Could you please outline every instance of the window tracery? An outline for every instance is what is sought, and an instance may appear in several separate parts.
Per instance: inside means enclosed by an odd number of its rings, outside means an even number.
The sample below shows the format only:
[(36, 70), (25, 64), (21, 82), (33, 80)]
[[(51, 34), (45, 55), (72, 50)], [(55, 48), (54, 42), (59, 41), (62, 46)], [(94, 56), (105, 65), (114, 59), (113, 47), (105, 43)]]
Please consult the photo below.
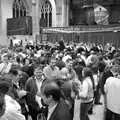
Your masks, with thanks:
[(26, 6), (23, 0), (15, 0), (13, 4), (13, 18), (16, 18), (26, 16)]
[(40, 15), (41, 13), (40, 17), (41, 15), (40, 22), (40, 26), (45, 27), (51, 27), (52, 25), (52, 7), (49, 1), (47, 0), (46, 1), (42, 3), (42, 5), (40, 9)]

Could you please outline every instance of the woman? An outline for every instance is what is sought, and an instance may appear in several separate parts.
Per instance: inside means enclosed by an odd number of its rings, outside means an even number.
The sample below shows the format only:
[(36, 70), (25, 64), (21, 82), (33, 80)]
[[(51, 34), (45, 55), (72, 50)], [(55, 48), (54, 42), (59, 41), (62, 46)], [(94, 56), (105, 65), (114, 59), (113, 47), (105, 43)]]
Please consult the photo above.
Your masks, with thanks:
[(80, 120), (89, 120), (88, 113), (88, 111), (92, 104), (93, 103), (94, 93), (95, 86), (93, 77), (91, 69), (87, 67), (83, 68), (82, 74), (83, 76), (82, 84), (82, 88), (80, 90), (78, 94), (80, 95), (78, 95), (81, 100), (80, 113)]
[(7, 82), (3, 81), (1, 82), (0, 83), (0, 120), (25, 120), (25, 117), (23, 116), (18, 108), (19, 105), (18, 105), (16, 101), (9, 96), (8, 97), (7, 93), (9, 89), (9, 84)]

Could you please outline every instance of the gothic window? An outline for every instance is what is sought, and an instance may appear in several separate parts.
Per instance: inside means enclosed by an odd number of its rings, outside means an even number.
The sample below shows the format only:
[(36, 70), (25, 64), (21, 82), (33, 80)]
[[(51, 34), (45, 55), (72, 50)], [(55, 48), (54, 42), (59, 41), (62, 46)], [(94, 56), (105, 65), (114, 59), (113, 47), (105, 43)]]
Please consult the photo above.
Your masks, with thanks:
[(49, 1), (47, 0), (44, 2), (43, 3), (40, 10), (41, 15), (40, 22), (40, 27), (51, 27), (52, 25), (52, 7)]
[(13, 4), (13, 18), (16, 18), (26, 16), (26, 7), (24, 1), (25, 0), (15, 0)]

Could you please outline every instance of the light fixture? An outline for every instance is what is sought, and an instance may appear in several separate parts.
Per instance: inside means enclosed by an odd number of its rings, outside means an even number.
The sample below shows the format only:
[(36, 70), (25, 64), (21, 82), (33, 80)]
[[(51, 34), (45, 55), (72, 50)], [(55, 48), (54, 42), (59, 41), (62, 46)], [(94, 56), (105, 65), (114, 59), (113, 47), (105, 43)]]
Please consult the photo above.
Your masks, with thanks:
[(32, 5), (36, 5), (36, 0), (32, 0)]

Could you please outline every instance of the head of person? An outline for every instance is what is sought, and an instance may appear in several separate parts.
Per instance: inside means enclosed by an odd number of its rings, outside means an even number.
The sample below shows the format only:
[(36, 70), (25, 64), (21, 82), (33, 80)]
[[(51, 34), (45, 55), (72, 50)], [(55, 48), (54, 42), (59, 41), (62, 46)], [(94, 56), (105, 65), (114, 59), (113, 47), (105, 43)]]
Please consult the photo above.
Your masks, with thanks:
[(42, 80), (44, 76), (42, 69), (39, 67), (38, 67), (34, 70), (34, 74), (37, 79), (38, 80)]
[(16, 80), (18, 77), (18, 71), (16, 69), (12, 69), (8, 72), (11, 74), (12, 80)]
[(56, 59), (52, 58), (51, 57), (50, 63), (50, 65), (53, 69), (56, 65)]
[(119, 77), (120, 79), (120, 65), (113, 65), (110, 69), (110, 70), (112, 73), (114, 77)]
[(60, 101), (61, 95), (60, 88), (58, 84), (54, 81), (48, 81), (44, 84), (43, 85), (41, 88), (42, 98), (45, 104), (49, 106), (51, 103), (56, 103), (54, 102), (58, 103)]
[(8, 62), (9, 58), (8, 59), (8, 54), (6, 54), (2, 56), (2, 61), (4, 62)]
[(92, 83), (93, 87), (93, 89), (95, 89), (95, 85), (93, 75), (92, 69), (88, 67), (84, 67), (86, 68), (83, 68), (82, 74), (84, 79), (82, 80), (85, 80), (85, 78), (89, 77)]
[(73, 63), (72, 59), (68, 59), (66, 65), (67, 68), (69, 69), (73, 68)]
[(92, 71), (89, 67), (85, 67), (84, 69), (83, 67), (82, 74), (83, 78), (90, 77), (92, 77), (93, 76)]
[(23, 73), (22, 69), (18, 69), (17, 71), (18, 73), (18, 77), (19, 79), (23, 77), (22, 75)]
[(30, 64), (30, 60), (29, 59), (25, 59), (25, 65), (29, 65)]

